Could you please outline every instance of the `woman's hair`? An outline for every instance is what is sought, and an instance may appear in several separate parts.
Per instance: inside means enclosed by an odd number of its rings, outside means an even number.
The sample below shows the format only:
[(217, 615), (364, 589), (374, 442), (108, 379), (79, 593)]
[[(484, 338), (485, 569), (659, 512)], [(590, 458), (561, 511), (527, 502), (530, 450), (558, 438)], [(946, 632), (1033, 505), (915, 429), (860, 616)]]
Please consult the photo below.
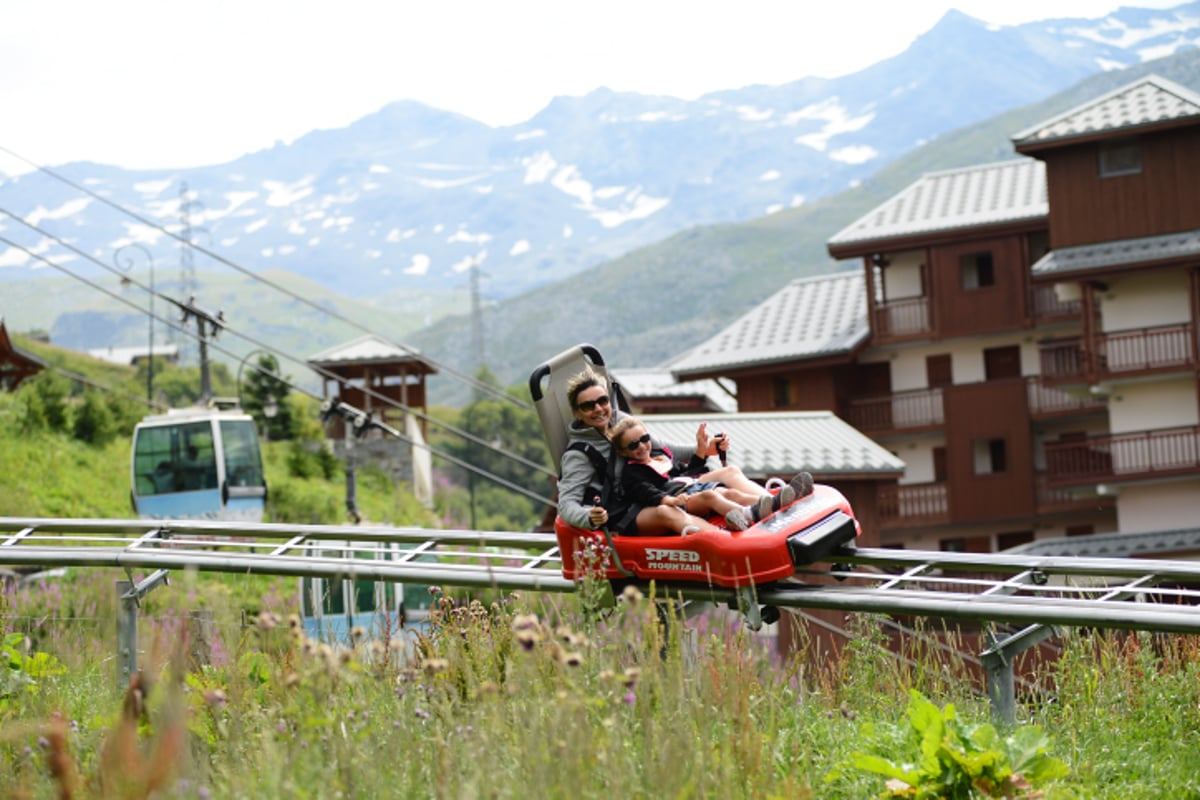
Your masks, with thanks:
[(643, 422), (638, 418), (631, 415), (628, 415), (623, 417), (610, 428), (606, 433), (607, 437), (617, 451), (621, 450), (621, 440), (626, 432), (635, 426), (640, 426), (645, 427)]
[(590, 368), (586, 368), (568, 381), (567, 386), (567, 398), (572, 410), (578, 410), (577, 397), (583, 391), (596, 385), (607, 389), (605, 380)]

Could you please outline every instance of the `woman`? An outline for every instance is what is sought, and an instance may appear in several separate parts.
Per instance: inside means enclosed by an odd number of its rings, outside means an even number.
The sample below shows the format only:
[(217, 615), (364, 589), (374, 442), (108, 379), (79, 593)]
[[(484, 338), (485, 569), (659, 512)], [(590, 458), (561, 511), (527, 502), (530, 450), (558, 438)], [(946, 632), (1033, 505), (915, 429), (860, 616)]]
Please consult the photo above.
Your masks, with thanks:
[[(566, 523), (575, 527), (595, 529), (606, 526), (613, 531), (628, 535), (658, 535), (678, 530), (680, 512), (668, 506), (639, 508), (627, 501), (610, 502), (608, 509), (599, 502), (597, 487), (603, 486), (606, 480), (619, 482), (619, 476), (599, 474), (594, 458), (613, 463), (612, 446), (607, 437), (610, 426), (624, 415), (612, 405), (605, 379), (588, 368), (568, 381), (567, 397), (575, 419), (570, 426), (568, 443), (561, 460), (561, 475), (558, 485), (558, 514)], [(757, 496), (771, 498), (766, 489), (750, 480), (735, 466), (727, 466), (709, 473), (705, 480), (717, 480), (734, 489), (751, 492)], [(697, 432), (696, 448), (678, 446), (671, 449), (686, 461), (696, 453), (705, 459), (728, 446), (727, 437), (708, 437), (705, 426), (701, 425)], [(688, 514), (687, 526), (694, 526), (699, 530), (720, 530), (703, 519)], [(615, 461), (617, 469), (621, 467), (619, 458)], [(793, 499), (797, 493), (791, 488)]]

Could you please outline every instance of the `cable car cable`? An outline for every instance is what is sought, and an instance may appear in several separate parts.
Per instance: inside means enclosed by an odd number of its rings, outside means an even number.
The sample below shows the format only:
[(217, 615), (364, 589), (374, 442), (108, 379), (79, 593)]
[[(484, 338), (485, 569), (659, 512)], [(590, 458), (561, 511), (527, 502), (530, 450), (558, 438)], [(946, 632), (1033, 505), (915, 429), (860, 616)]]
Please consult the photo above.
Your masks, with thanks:
[[(227, 331), (246, 342), (315, 372), (323, 378), (340, 383), (340, 376), (231, 328), (223, 319), (218, 324), (212, 315), (197, 309), (191, 300), (186, 304), (153, 289), (51, 233), (25, 220), (7, 209), (0, 208), (1, 213), (107, 271), (119, 276), (122, 280), (143, 290), (177, 307), (187, 315), (203, 316), (215, 326)], [(435, 418), (422, 411), (372, 389), (365, 385), (362, 389), (364, 394), (384, 404), (411, 414), (418, 418), (455, 434), (475, 444), (550, 477), (556, 474), (545, 466), (506, 449), (498, 448), (493, 444), (452, 424)], [(121, 297), (121, 302), (155, 319), (163, 320), (142, 307)], [(239, 357), (222, 348), (222, 351), (239, 362)], [(33, 256), (31, 251), (18, 245), (13, 245)], [(177, 330), (183, 330), (173, 323), (167, 323)], [(252, 365), (256, 371), (263, 372), (256, 365)], [(189, 332), (189, 336), (199, 339)]]
[[(502, 477), (467, 462), (424, 442), (419, 443), (390, 427), (371, 421), (370, 426), (378, 428), (413, 446), (421, 447), (451, 463), (531, 499), (550, 506), (556, 506), (556, 502), (528, 490)], [(112, 298), (142, 312), (147, 313), (134, 303), (51, 260), (1, 235), (0, 242), (20, 250), (42, 262), (102, 292)], [(155, 319), (198, 341), (200, 336), (172, 320), (153, 315)], [(324, 400), (304, 388), (281, 379), (289, 388), (318, 402)], [(236, 360), (237, 356), (226, 348), (211, 342), (208, 346)], [(507, 452), (490, 445), (484, 445), (498, 453)], [(94, 261), (80, 251), (75, 251)], [(366, 412), (359, 412), (368, 417)]]
[(408, 346), (377, 333), (366, 326), (282, 286), (222, 256), (171, 231), (154, 221), (41, 165), (1, 145), (0, 150), (53, 178), (134, 219), (209, 257), (314, 309), (365, 333), (379, 336), (390, 344), (410, 354), (424, 359), (449, 375), (456, 377), (470, 386), (528, 410), (532, 406), (475, 378), (426, 356)]

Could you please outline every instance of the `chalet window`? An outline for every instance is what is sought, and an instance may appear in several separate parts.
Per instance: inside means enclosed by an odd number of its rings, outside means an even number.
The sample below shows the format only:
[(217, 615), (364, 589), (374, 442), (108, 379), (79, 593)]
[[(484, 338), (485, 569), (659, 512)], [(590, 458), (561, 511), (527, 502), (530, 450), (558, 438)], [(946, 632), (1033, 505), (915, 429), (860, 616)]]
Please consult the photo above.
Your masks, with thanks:
[(1033, 531), (1026, 530), (1024, 531), (1018, 531), (1001, 533), (997, 534), (997, 550), (1002, 551), (1034, 541), (1034, 535)]
[(984, 349), (985, 375), (986, 380), (997, 380), (1009, 378), (1019, 378), (1021, 374), (1021, 367), (1020, 348), (1016, 345)]
[(772, 382), (773, 388), (773, 405), (777, 408), (785, 408), (791, 405), (790, 381), (785, 377), (775, 377)]
[(973, 453), (974, 471), (976, 475), (985, 475), (1007, 472), (1007, 451), (1006, 442), (1002, 437), (992, 439), (978, 439), (973, 442)]
[(995, 282), (993, 258), (991, 252), (980, 252), (963, 255), (960, 259), (960, 271), (963, 290), (971, 290), (993, 286)]
[(1128, 139), (1115, 142), (1101, 143), (1099, 147), (1099, 175), (1103, 178), (1142, 173), (1140, 142), (1136, 139)]
[(950, 354), (939, 354), (926, 356), (927, 385), (932, 388), (949, 386), (953, 384), (952, 375), (952, 363)]
[(986, 535), (979, 536), (957, 537), (939, 540), (939, 549), (943, 551), (955, 552), (985, 553), (990, 551), (990, 537)]

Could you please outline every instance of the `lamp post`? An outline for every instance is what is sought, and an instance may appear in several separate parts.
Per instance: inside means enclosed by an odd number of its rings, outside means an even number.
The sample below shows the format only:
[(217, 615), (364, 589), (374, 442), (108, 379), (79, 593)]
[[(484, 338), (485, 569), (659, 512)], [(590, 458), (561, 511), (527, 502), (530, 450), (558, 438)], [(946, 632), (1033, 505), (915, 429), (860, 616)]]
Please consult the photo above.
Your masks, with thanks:
[[(141, 244), (133, 243), (118, 248), (114, 253), (114, 262), (117, 268), (125, 272), (131, 272), (136, 260), (129, 253), (122, 260), (122, 253), (131, 248), (141, 252), (145, 257), (149, 266), (148, 357), (147, 378), (147, 401), (153, 403), (153, 387), (154, 367), (153, 356), (154, 334), (154, 299), (155, 295), (154, 284), (154, 260), (149, 250)], [(130, 282), (130, 278), (122, 278), (122, 282), (126, 285)]]

